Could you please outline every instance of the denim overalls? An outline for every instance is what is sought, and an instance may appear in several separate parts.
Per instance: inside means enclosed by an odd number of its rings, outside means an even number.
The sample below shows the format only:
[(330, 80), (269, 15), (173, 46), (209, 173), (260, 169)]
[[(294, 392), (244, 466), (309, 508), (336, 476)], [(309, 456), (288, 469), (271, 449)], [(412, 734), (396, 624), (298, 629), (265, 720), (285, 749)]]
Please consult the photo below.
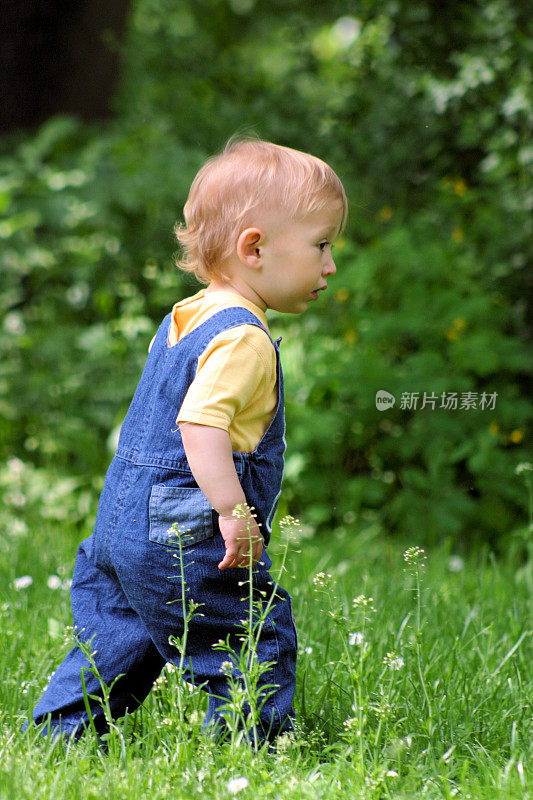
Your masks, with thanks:
[[(186, 679), (209, 692), (209, 706), (203, 727), (218, 736), (224, 725), (220, 707), (229, 694), (227, 679), (221, 671), (221, 664), (229, 659), (228, 652), (212, 648), (214, 643), (230, 635), (230, 643), (238, 653), (243, 630), (239, 622), (247, 616), (247, 585), (238, 586), (249, 573), (240, 568), (217, 569), (226, 551), (215, 512), (193, 478), (175, 419), (197, 369), (197, 360), (214, 336), (237, 325), (254, 324), (266, 330), (252, 313), (239, 306), (217, 312), (170, 348), (167, 338), (171, 314), (167, 314), (161, 323), (121, 430), (117, 450), (108, 468), (92, 535), (81, 543), (76, 560), (71, 591), (73, 621), (83, 642), (95, 635), (91, 646), (100, 675), (108, 686), (121, 674), (111, 693), (111, 709), (115, 719), (136, 709), (145, 699), (166, 662), (179, 664), (180, 654), (168, 637), (183, 636), (183, 623), (178, 545), (168, 530), (175, 521), (189, 534), (183, 552), (186, 587), (186, 607), (190, 599), (203, 604), (189, 624), (186, 658)], [(278, 733), (292, 729), (297, 637), (289, 593), (278, 585), (275, 600), (262, 631), (258, 649), (258, 661), (275, 660), (277, 664), (262, 677), (260, 684), (277, 684), (278, 690), (266, 700), (261, 711), (261, 738), (272, 740)], [(249, 453), (233, 452), (235, 467), (249, 505), (254, 507), (266, 547), (270, 541), (272, 519), (277, 506), (283, 473), (285, 444), (284, 398), (278, 339), (275, 343), (279, 400), (273, 419), (256, 449)], [(51, 732), (79, 736), (87, 722), (80, 672), (88, 663), (80, 648), (74, 647), (59, 666), (33, 712), (34, 722), (42, 722), (49, 713)], [(274, 589), (268, 569), (273, 565), (265, 548), (259, 563), (254, 566), (254, 587), (271, 597)], [(91, 672), (85, 670), (86, 694), (100, 694), (99, 684)], [(101, 707), (91, 700), (91, 709), (97, 728), (106, 729)]]

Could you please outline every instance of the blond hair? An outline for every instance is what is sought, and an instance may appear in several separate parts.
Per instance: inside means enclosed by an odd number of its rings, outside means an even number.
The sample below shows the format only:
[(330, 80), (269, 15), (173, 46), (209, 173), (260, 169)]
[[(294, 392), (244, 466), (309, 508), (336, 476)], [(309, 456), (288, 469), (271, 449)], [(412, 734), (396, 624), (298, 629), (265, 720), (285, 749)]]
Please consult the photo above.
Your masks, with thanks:
[(347, 199), (342, 183), (331, 167), (318, 158), (306, 153), (250, 136), (234, 136), (230, 138), (222, 152), (210, 158), (199, 171), (193, 181), (184, 210), (185, 225), (176, 222), (174, 233), (183, 250), (183, 257), (174, 261), (179, 269), (193, 273), (200, 282), (206, 284), (221, 274), (220, 266), (232, 254), (240, 232), (251, 223), (253, 212), (259, 209), (279, 208), (295, 219), (323, 207), (333, 199), (341, 200), (343, 209), (341, 231), (345, 226), (347, 214)]

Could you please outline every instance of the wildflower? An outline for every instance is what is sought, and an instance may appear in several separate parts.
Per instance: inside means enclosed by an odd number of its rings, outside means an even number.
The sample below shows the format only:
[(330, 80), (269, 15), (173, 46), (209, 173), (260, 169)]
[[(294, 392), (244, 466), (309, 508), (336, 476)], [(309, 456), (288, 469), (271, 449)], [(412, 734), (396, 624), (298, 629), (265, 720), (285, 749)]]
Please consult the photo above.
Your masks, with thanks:
[(464, 561), (460, 556), (456, 555), (452, 555), (448, 560), (447, 568), (451, 572), (459, 572), (463, 569), (464, 565)]
[(383, 699), (379, 705), (374, 705), (373, 709), (378, 717), (385, 719), (391, 715), (392, 711), (392, 706), (387, 699)]
[(346, 731), (353, 731), (360, 735), (360, 731), (358, 729), (358, 721), (356, 717), (347, 719), (343, 722), (343, 726)]
[(378, 789), (381, 782), (379, 778), (375, 778), (371, 776), (366, 776), (364, 780), (365, 786), (372, 792)]
[(290, 515), (286, 515), (281, 519), (279, 523), (280, 527), (286, 527), (290, 526), (298, 528), (301, 526), (300, 520)]
[(15, 579), (12, 584), (12, 587), (17, 591), (27, 588), (32, 585), (33, 581), (32, 577), (28, 575), (25, 575)]
[(390, 220), (394, 213), (393, 209), (389, 206), (385, 206), (378, 212), (378, 217), (379, 221), (386, 222)]
[(17, 506), (21, 507), (25, 505), (27, 501), (25, 495), (21, 492), (14, 493), (9, 493), (4, 496), (6, 503)]
[(325, 587), (329, 578), (330, 580), (332, 576), (330, 573), (318, 572), (313, 578), (313, 584), (317, 587)]
[(232, 516), (236, 518), (240, 518), (247, 519), (249, 512), (252, 516), (256, 516), (250, 513), (255, 510), (256, 507), (250, 506), (246, 503), (242, 503), (235, 506), (232, 512)]
[(309, 655), (312, 654), (313, 650), (312, 646), (306, 646), (305, 649), (305, 653)]
[(352, 604), (353, 608), (366, 607), (373, 609), (373, 597), (367, 597), (362, 594), (353, 599)]
[(404, 665), (404, 659), (393, 651), (391, 652), (387, 652), (383, 660), (383, 664), (396, 671), (401, 669)]
[(10, 472), (14, 475), (19, 476), (24, 469), (24, 462), (16, 457), (11, 457), (7, 459), (7, 465)]
[(467, 186), (463, 178), (456, 178), (453, 182), (453, 189), (454, 193), (461, 197), (465, 194), (467, 190)]
[(355, 632), (350, 634), (349, 639), (349, 644), (352, 646), (357, 645), (361, 645), (364, 641), (364, 637), (363, 633), (359, 632)]
[(61, 580), (58, 576), (54, 574), (49, 576), (47, 580), (47, 585), (49, 589), (54, 590), (61, 588), (62, 584)]
[(398, 772), (394, 770), (389, 770), (386, 772), (386, 776), (389, 777), (398, 777)]
[(14, 537), (23, 536), (28, 533), (28, 526), (24, 520), (14, 518), (10, 520), (9, 526), (9, 530), (10, 534)]
[(284, 751), (288, 749), (296, 742), (296, 738), (293, 732), (287, 732), (277, 737), (276, 743), (276, 747), (278, 751)]
[(410, 565), (418, 565), (423, 566), (422, 562), (426, 559), (425, 553), (423, 549), (417, 546), (412, 546), (405, 551), (403, 557), (405, 562)]
[(234, 778), (228, 781), (227, 787), (227, 791), (231, 794), (235, 795), (248, 787), (249, 783), (246, 777), (242, 777)]
[(219, 669), (219, 672), (226, 675), (230, 675), (232, 674), (233, 666), (232, 662), (228, 661), (224, 661), (221, 665)]
[(523, 472), (533, 471), (533, 465), (529, 462), (522, 462), (517, 465), (515, 469), (515, 475), (519, 475)]
[(336, 293), (335, 294), (335, 299), (339, 302), (344, 302), (348, 299), (349, 295), (349, 290), (343, 287), (339, 289), (338, 289)]
[(357, 340), (357, 333), (354, 329), (349, 329), (345, 332), (344, 336), (344, 340), (349, 344), (354, 344)]

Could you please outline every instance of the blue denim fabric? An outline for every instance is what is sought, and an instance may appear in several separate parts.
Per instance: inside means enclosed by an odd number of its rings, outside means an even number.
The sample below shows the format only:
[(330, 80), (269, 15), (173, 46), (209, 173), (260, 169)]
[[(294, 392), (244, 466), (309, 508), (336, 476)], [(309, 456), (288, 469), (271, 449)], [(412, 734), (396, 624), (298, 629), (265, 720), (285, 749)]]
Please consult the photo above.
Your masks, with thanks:
[[(108, 686), (121, 674), (111, 693), (111, 711), (116, 718), (141, 705), (166, 662), (179, 663), (179, 652), (168, 640), (183, 634), (179, 553), (177, 541), (168, 530), (175, 521), (188, 533), (183, 553), (187, 598), (203, 604), (189, 625), (186, 659), (188, 680), (209, 692), (209, 704), (204, 726), (218, 736), (225, 729), (220, 707), (229, 694), (227, 679), (219, 670), (229, 654), (212, 646), (229, 635), (234, 650), (240, 651), (241, 620), (247, 617), (247, 586), (238, 586), (247, 573), (239, 568), (217, 569), (225, 551), (216, 513), (198, 487), (189, 468), (175, 416), (196, 373), (197, 360), (213, 337), (222, 331), (241, 324), (263, 325), (245, 308), (233, 307), (219, 311), (170, 348), (167, 342), (170, 314), (163, 318), (120, 433), (117, 450), (109, 466), (100, 499), (93, 533), (79, 546), (71, 590), (73, 621), (83, 642), (91, 639), (98, 671)], [(253, 506), (266, 543), (260, 563), (254, 566), (254, 588), (265, 603), (273, 593), (273, 582), (268, 570), (272, 564), (267, 549), (283, 476), (285, 441), (284, 398), (278, 339), (273, 345), (276, 351), (279, 400), (273, 419), (256, 449), (249, 453), (233, 452), (235, 467), (249, 505)], [(292, 730), (297, 638), (289, 593), (278, 585), (273, 605), (262, 631), (258, 649), (259, 661), (275, 660), (275, 666), (263, 676), (261, 684), (274, 683), (278, 688), (261, 709), (261, 738), (272, 740), (279, 732)], [(32, 714), (36, 724), (47, 719), (50, 733), (79, 736), (88, 722), (79, 672), (89, 665), (80, 648), (73, 648), (58, 668)], [(100, 695), (98, 680), (86, 670), (86, 693)], [(97, 729), (106, 730), (100, 705), (90, 700)]]

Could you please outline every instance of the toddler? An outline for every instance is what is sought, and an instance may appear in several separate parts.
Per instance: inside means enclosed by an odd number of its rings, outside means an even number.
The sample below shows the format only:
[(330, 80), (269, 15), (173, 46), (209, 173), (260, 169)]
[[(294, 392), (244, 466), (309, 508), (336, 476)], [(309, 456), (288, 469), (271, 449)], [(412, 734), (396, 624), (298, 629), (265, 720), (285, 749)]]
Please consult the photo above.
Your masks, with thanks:
[[(186, 653), (187, 680), (209, 692), (208, 712), (203, 727), (219, 738), (227, 731), (222, 707), (229, 697), (225, 651), (212, 647), (223, 638), (240, 651), (241, 619), (246, 616), (241, 568), (253, 564), (253, 586), (268, 600), (273, 593), (268, 546), (282, 481), (285, 447), (284, 394), (278, 342), (271, 339), (265, 313), (267, 309), (296, 314), (306, 310), (336, 271), (330, 247), (346, 221), (347, 203), (342, 183), (330, 167), (314, 156), (257, 139), (232, 137), (223, 152), (208, 160), (194, 179), (184, 211), (185, 224), (174, 229), (185, 254), (177, 266), (194, 274), (207, 287), (179, 303), (165, 316), (150, 345), (147, 361), (120, 432), (117, 449), (107, 472), (93, 532), (78, 548), (71, 591), (73, 622), (82, 641), (90, 641), (98, 671), (108, 686), (120, 676), (111, 690), (110, 707), (115, 719), (141, 705), (166, 662), (180, 663), (180, 652), (169, 641), (184, 634), (178, 544), (170, 528), (175, 523), (188, 532), (182, 549), (187, 597), (203, 605), (189, 623)], [(277, 690), (265, 702), (260, 711), (260, 739), (271, 741), (281, 732), (292, 730), (297, 638), (289, 593), (278, 586), (258, 643), (258, 660), (276, 662), (262, 677), (259, 685), (274, 684)], [(57, 670), (33, 712), (34, 723), (48, 722), (42, 733), (79, 737), (88, 723), (80, 674), (89, 664), (80, 647), (73, 647)], [(106, 731), (101, 705), (89, 700), (97, 731)], [(85, 669), (86, 695), (101, 693), (97, 678)], [(238, 504), (244, 504), (245, 518), (231, 514)]]

